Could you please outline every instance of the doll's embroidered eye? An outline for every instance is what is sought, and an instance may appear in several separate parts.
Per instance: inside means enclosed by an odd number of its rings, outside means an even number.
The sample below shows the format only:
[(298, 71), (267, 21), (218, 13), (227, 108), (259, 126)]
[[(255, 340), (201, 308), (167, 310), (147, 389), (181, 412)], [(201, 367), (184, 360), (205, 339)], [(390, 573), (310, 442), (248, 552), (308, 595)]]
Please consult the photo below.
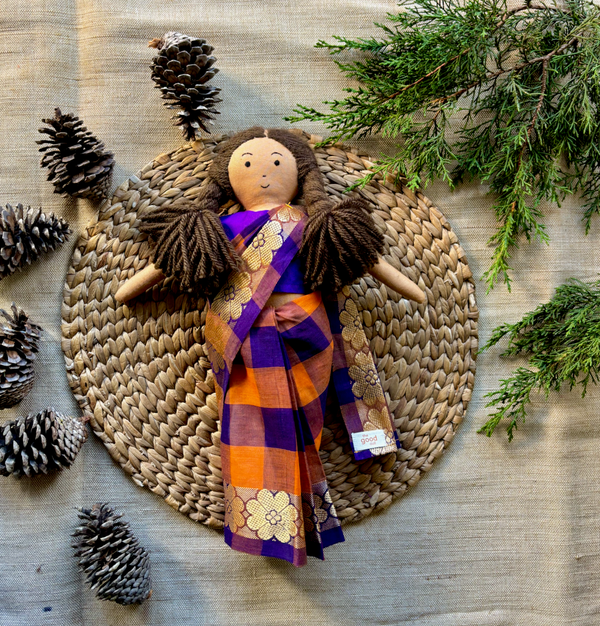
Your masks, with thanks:
[(279, 160), (275, 160), (274, 162), (275, 166), (279, 166), (280, 165), (280, 161)]
[(250, 161), (246, 161), (245, 164), (246, 167), (250, 167), (251, 165)]

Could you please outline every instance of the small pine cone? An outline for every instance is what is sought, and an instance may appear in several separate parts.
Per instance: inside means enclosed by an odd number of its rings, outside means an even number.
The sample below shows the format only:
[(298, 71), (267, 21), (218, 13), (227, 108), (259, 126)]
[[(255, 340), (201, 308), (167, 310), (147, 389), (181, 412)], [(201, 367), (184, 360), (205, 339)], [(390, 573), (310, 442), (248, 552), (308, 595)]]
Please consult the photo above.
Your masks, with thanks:
[(171, 101), (164, 104), (169, 108), (182, 108), (173, 118), (181, 128), (185, 139), (190, 141), (200, 137), (200, 128), (209, 134), (208, 125), (212, 125), (215, 114), (219, 113), (214, 106), (222, 100), (216, 97), (221, 89), (205, 85), (219, 70), (213, 67), (216, 60), (211, 54), (213, 47), (207, 44), (205, 40), (170, 31), (161, 38), (153, 39), (148, 45), (159, 50), (152, 63), (152, 78), (162, 93), (162, 98)]
[(1, 308), (0, 313), (6, 320), (6, 322), (0, 322), (0, 409), (11, 407), (19, 403), (29, 392), (33, 386), (34, 378), (33, 362), (39, 349), (41, 327), (29, 321), (27, 314), (12, 303), (12, 316)]
[(43, 213), (41, 208), (35, 209), (30, 207), (24, 208), (20, 202), (14, 209), (9, 203), (0, 211), (0, 279), (12, 274), (26, 265), (30, 264), (42, 254), (54, 250), (65, 242), (71, 232), (69, 225), (64, 219), (56, 217), (52, 212), (48, 215)]
[(120, 520), (123, 514), (117, 514), (107, 503), (97, 503), (90, 509), (80, 508), (79, 517), (84, 523), (71, 535), (76, 538), (72, 546), (75, 550), (75, 556), (79, 558), (79, 567), (86, 575), (86, 580), (101, 600), (111, 600), (124, 605), (141, 603), (151, 596), (149, 569), (150, 571), (149, 555), (132, 533), (128, 523)]
[(38, 132), (47, 134), (51, 138), (35, 142), (43, 146), (39, 150), (45, 153), (41, 161), (41, 165), (49, 168), (48, 180), (53, 182), (56, 193), (66, 196), (88, 198), (94, 201), (104, 199), (108, 194), (111, 182), (114, 163), (113, 153), (106, 151), (103, 143), (96, 139), (79, 118), (70, 113), (62, 115), (60, 108), (55, 108), (55, 118), (42, 120), (50, 128), (40, 128)]
[(65, 416), (55, 411), (52, 406), (35, 415), (31, 414), (7, 423), (0, 427), (0, 475), (20, 477), (24, 475), (29, 477), (41, 473), (45, 473), (71, 466), (76, 456), (87, 437), (87, 431), (81, 420)]

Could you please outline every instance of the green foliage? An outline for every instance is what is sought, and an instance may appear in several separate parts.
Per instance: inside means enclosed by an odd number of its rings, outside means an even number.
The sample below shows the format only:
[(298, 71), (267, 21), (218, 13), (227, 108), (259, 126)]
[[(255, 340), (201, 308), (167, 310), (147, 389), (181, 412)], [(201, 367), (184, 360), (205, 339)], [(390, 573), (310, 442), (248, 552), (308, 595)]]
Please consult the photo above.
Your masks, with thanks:
[(543, 391), (547, 396), (550, 391), (558, 391), (565, 383), (570, 389), (580, 384), (584, 397), (589, 382), (597, 383), (600, 369), (600, 281), (585, 283), (573, 279), (557, 289), (552, 299), (526, 315), (521, 321), (515, 324), (505, 324), (495, 329), (490, 340), (482, 350), (497, 344), (503, 337), (508, 337), (509, 342), (503, 356), (527, 354), (530, 368), (519, 367), (510, 378), (501, 381), (500, 389), (487, 395), (491, 399), (487, 406), (496, 408), (480, 431), (490, 436), (498, 424), (504, 419), (509, 419), (508, 432), (511, 441), (518, 422), (525, 419), (527, 406), (532, 391)]
[(396, 153), (381, 159), (370, 174), (356, 185), (365, 186), (375, 175), (392, 173), (414, 189), (441, 177), (453, 188), (462, 181), (475, 178), (489, 185), (499, 229), (489, 241), (495, 247), (491, 266), (485, 275), (490, 290), (502, 278), (510, 290), (509, 257), (521, 238), (548, 240), (542, 221), (541, 202), (560, 202), (566, 195), (580, 190), (585, 201), (584, 216), (588, 230), (592, 216), (600, 211), (600, 126), (600, 8), (584, 0), (565, 0), (559, 5), (529, 1), (509, 10), (506, 0), (403, 0), (398, 5), (406, 9), (396, 15), (388, 14), (386, 24), (378, 24), (382, 37), (354, 40), (335, 36), (337, 43), (317, 42), (333, 55), (344, 52), (360, 59), (336, 64), (347, 77), (358, 81), (358, 86), (345, 89), (346, 98), (327, 102), (331, 111), (324, 113), (300, 104), (288, 121), (310, 120), (323, 123), (332, 133), (325, 143), (378, 133), (398, 140)]

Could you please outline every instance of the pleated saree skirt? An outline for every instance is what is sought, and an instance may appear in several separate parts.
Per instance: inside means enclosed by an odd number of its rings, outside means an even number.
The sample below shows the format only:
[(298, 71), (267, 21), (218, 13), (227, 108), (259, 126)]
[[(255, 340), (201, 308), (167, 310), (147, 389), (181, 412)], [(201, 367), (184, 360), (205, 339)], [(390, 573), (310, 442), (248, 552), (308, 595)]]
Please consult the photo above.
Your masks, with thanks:
[(277, 308), (267, 306), (261, 311), (245, 339), (233, 364), (228, 387), (223, 401), (221, 455), (225, 497), (225, 541), (233, 548), (247, 553), (284, 559), (298, 566), (305, 564), (308, 555), (322, 559), (325, 547), (344, 540), (318, 453), (323, 427), (326, 398), (332, 371), (333, 341), (327, 314), (320, 293), (316, 292), (299, 297)]

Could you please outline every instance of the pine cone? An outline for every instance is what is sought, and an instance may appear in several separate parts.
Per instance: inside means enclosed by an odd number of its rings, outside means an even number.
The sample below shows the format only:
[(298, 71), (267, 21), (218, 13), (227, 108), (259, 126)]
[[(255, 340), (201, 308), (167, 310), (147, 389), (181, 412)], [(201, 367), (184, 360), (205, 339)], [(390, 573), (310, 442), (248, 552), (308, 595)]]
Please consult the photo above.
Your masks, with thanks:
[(0, 322), (0, 409), (11, 407), (19, 403), (29, 392), (33, 386), (34, 378), (33, 362), (38, 351), (41, 332), (41, 327), (29, 321), (27, 314), (12, 303), (13, 317), (1, 308), (0, 313), (8, 322)]
[(38, 132), (50, 135), (50, 139), (36, 141), (43, 146), (39, 150), (46, 153), (41, 160), (41, 165), (49, 168), (48, 180), (55, 184), (55, 193), (59, 193), (64, 197), (68, 196), (86, 198), (96, 201), (107, 197), (111, 182), (114, 163), (113, 153), (105, 151), (103, 143), (96, 139), (79, 118), (71, 114), (62, 114), (60, 108), (55, 108), (55, 119), (42, 119), (44, 123), (49, 124), (51, 128), (40, 128)]
[(106, 503), (97, 503), (90, 509), (79, 508), (79, 518), (83, 521), (83, 525), (77, 528), (73, 535), (76, 539), (72, 545), (75, 550), (75, 556), (79, 558), (79, 567), (86, 575), (86, 580), (101, 600), (111, 600), (124, 605), (141, 603), (151, 596), (149, 571), (150, 567), (148, 552), (142, 547), (132, 533), (128, 523), (120, 520), (123, 514), (115, 514), (114, 510)]
[(222, 100), (216, 97), (221, 89), (204, 85), (219, 71), (213, 65), (217, 59), (209, 54), (214, 50), (204, 39), (190, 37), (181, 33), (169, 32), (162, 37), (154, 39), (149, 43), (149, 47), (157, 48), (159, 52), (152, 62), (152, 78), (162, 93), (162, 98), (171, 101), (164, 104), (169, 108), (180, 107), (182, 110), (172, 117), (181, 128), (185, 139), (190, 141), (200, 137), (200, 128), (209, 134), (208, 126), (213, 124), (214, 115), (220, 113), (213, 107)]
[(54, 250), (66, 241), (71, 231), (67, 222), (51, 213), (47, 215), (43, 213), (41, 208), (35, 209), (29, 207), (25, 208), (19, 202), (14, 209), (9, 203), (0, 213), (0, 280), (34, 261), (43, 253)]
[(7, 423), (0, 427), (0, 475), (20, 477), (24, 475), (29, 477), (33, 475), (70, 467), (87, 437), (87, 432), (81, 420), (65, 416), (57, 412), (51, 406), (36, 415), (32, 414)]

